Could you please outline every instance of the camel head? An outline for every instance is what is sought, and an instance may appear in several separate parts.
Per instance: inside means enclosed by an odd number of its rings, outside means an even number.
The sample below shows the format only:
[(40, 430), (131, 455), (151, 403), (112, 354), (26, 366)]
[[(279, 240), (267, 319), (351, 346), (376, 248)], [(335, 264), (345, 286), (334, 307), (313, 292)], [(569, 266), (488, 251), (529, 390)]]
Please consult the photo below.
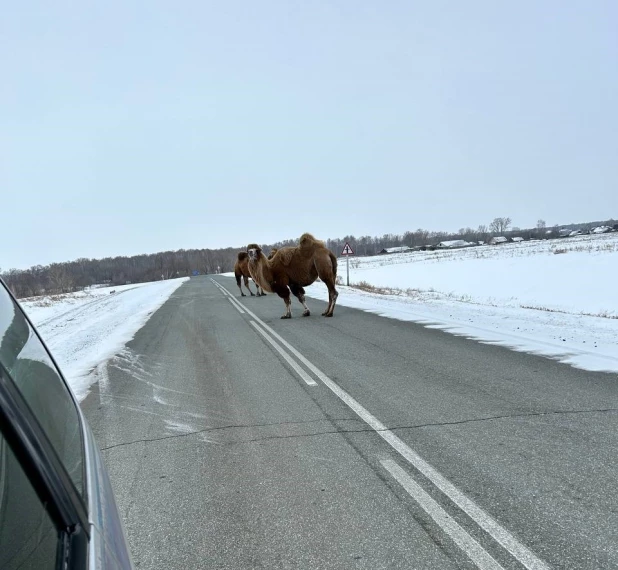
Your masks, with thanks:
[(247, 247), (247, 252), (249, 256), (249, 260), (253, 262), (257, 262), (260, 257), (261, 253), (262, 255), (262, 250), (259, 245), (255, 244), (249, 244)]

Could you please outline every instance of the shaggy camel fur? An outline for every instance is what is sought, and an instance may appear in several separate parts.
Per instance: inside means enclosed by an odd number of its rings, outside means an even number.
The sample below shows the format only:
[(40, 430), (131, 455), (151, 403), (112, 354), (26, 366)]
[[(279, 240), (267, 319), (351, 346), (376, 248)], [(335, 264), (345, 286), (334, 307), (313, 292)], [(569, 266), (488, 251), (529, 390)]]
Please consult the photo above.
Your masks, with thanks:
[[(250, 287), (249, 282), (249, 277), (251, 277), (248, 266), (249, 261), (247, 252), (239, 252), (237, 258), (234, 268), (234, 270), (236, 281), (242, 296), (246, 296), (242, 289), (241, 283), (241, 279), (244, 280), (244, 286), (248, 289), (251, 296), (255, 296)], [(257, 292), (257, 296), (260, 296), (264, 294), (260, 289), (261, 289), (258, 283), (255, 280)]]
[(280, 248), (269, 260), (257, 244), (249, 244), (247, 250), (249, 257), (249, 269), (256, 282), (266, 291), (276, 293), (284, 300), (286, 309), (282, 318), (291, 318), (291, 308), (290, 291), (297, 297), (305, 309), (302, 316), (309, 316), (310, 312), (305, 302), (305, 292), (303, 287), (311, 284), (319, 278), (327, 285), (329, 296), (329, 304), (323, 316), (332, 317), (338, 293), (335, 288), (337, 265), (337, 260), (334, 254), (326, 248), (323, 242), (315, 238), (310, 234), (306, 233), (301, 236), (299, 246)]

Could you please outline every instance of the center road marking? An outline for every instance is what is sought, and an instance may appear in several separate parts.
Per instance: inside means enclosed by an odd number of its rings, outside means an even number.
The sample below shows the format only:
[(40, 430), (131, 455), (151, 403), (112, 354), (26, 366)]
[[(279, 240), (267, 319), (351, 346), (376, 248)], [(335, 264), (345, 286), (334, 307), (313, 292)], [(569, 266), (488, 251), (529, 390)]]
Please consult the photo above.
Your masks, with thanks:
[(234, 300), (230, 298), (228, 298), (228, 299), (232, 305), (233, 306), (242, 314), (245, 314), (245, 310)]
[[(341, 388), (290, 344), (249, 309), (243, 305), (244, 310), (258, 323), (284, 346), (336, 395), (343, 402), (349, 407), (368, 425), (396, 451), (439, 489), (498, 543), (503, 547), (525, 567), (529, 570), (550, 570), (549, 566), (518, 540), (507, 530), (443, 476), (345, 391)], [(213, 280), (213, 281), (227, 296), (232, 296), (227, 290)]]
[[(289, 356), (273, 338), (254, 321), (250, 321), (250, 323), (279, 353), (306, 383), (307, 385), (315, 386), (318, 384)], [(225, 293), (230, 302), (240, 313), (244, 314), (248, 310), (234, 299), (228, 291), (215, 282), (220, 289)]]

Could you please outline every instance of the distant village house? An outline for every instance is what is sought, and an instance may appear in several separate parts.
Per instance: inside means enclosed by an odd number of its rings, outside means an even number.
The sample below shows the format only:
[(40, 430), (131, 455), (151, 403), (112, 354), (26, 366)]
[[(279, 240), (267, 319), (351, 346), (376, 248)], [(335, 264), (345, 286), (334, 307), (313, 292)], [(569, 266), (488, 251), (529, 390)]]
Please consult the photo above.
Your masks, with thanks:
[(385, 248), (380, 251), (379, 254), (384, 254), (403, 253), (413, 251), (411, 247), (405, 246), (400, 246), (402, 247), (397, 247)]
[(452, 249), (456, 248), (469, 247), (475, 244), (468, 242), (464, 240), (446, 240), (448, 241), (443, 241), (437, 244), (437, 247), (443, 249)]
[(496, 245), (505, 243), (509, 242), (507, 238), (503, 236), (497, 236), (490, 238), (491, 239), (487, 242), (492, 245)]

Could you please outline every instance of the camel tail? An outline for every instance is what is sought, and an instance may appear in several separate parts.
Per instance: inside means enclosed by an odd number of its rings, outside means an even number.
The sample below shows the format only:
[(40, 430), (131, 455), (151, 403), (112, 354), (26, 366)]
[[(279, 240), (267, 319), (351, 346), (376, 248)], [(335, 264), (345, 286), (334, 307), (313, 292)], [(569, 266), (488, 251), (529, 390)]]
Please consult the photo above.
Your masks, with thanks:
[(240, 271), (236, 270), (235, 271), (235, 276), (237, 284), (237, 285), (240, 289), (241, 285), (241, 279), (242, 275)]
[(338, 265), (337, 258), (329, 249), (329, 255), (331, 260), (333, 271), (333, 275), (336, 280), (337, 272), (337, 267)]

